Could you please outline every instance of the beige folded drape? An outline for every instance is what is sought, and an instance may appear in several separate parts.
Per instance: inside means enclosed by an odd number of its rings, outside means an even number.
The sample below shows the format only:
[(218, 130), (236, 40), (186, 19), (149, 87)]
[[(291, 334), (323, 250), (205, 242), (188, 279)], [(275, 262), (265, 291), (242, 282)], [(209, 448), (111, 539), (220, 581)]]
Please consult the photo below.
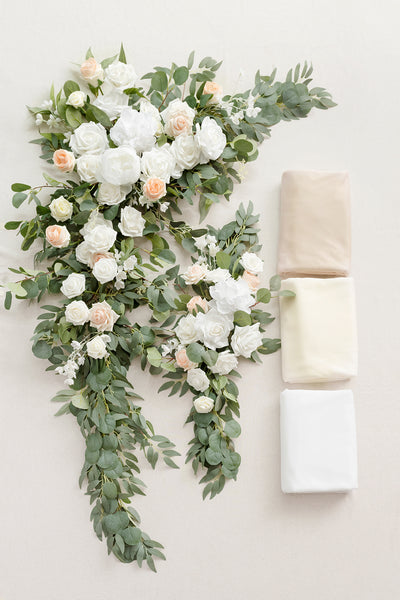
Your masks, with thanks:
[(344, 172), (287, 171), (282, 174), (280, 236), (278, 262), (278, 272), (282, 277), (303, 276), (344, 276), (349, 274), (351, 253), (350, 208), (350, 190), (348, 173)]

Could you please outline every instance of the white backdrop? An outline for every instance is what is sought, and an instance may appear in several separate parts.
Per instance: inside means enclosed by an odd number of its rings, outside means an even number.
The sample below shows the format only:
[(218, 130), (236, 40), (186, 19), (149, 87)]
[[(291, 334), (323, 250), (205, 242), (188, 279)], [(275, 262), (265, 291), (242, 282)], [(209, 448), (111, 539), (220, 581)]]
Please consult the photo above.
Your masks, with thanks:
[[(359, 459), (359, 490), (347, 495), (284, 495), (280, 492), (278, 395), (282, 388), (279, 353), (265, 358), (263, 366), (246, 365), (241, 385), (242, 435), (237, 445), (243, 461), (238, 482), (228, 484), (222, 495), (206, 503), (188, 465), (175, 472), (162, 467), (153, 472), (145, 464), (142, 475), (148, 485), (148, 497), (137, 500), (145, 531), (165, 543), (168, 561), (158, 564), (159, 574), (118, 563), (97, 540), (89, 523), (89, 502), (77, 484), (83, 457), (82, 437), (71, 415), (55, 420), (49, 399), (62, 385), (60, 378), (44, 373), (45, 362), (32, 357), (29, 340), (39, 308), (21, 303), (8, 313), (1, 312), (1, 366), (2, 384), (0, 425), (1, 479), (0, 508), (0, 600), (76, 600), (116, 598), (181, 600), (214, 597), (224, 599), (322, 600), (396, 598), (400, 583), (400, 486), (399, 328), (400, 284), (393, 262), (399, 251), (400, 216), (398, 162), (400, 78), (399, 6), (397, 0), (351, 0), (205, 1), (199, 3), (154, 1), (137, 3), (131, 1), (10, 2), (3, 3), (0, 43), (2, 59), (1, 130), (1, 221), (15, 218), (9, 189), (12, 181), (41, 182), (41, 169), (37, 147), (26, 143), (35, 136), (25, 106), (42, 102), (52, 80), (60, 86), (91, 45), (98, 56), (110, 56), (123, 40), (128, 56), (140, 74), (157, 64), (183, 63), (191, 50), (225, 60), (219, 78), (226, 90), (237, 90), (250, 84), (257, 67), (268, 73), (276, 64), (282, 74), (299, 60), (313, 60), (316, 84), (330, 89), (340, 106), (327, 112), (317, 111), (301, 122), (277, 125), (256, 162), (248, 165), (246, 181), (236, 189), (230, 204), (220, 203), (208, 216), (219, 224), (227, 221), (240, 201), (252, 200), (261, 214), (263, 253), (268, 276), (274, 273), (276, 259), (279, 181), (283, 170), (290, 168), (349, 170), (352, 182), (353, 248), (353, 274), (356, 280), (359, 327), (360, 366), (358, 378), (350, 383), (356, 398)], [(190, 401), (155, 394), (157, 382), (133, 368), (130, 376), (146, 397), (145, 411), (158, 430), (171, 437), (183, 452), (192, 427), (183, 425)], [(22, 254), (13, 232), (1, 232), (2, 272), (9, 264), (31, 266), (31, 257)]]

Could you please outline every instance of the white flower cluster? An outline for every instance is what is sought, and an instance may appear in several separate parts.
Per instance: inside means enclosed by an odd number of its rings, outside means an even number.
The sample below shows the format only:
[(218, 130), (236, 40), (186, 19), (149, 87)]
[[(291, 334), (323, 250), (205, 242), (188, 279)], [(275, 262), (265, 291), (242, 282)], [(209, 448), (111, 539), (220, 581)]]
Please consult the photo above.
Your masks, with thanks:
[(65, 376), (66, 378), (64, 382), (67, 385), (72, 385), (76, 376), (79, 366), (83, 365), (85, 361), (85, 357), (82, 353), (82, 344), (77, 341), (72, 341), (71, 343), (73, 350), (64, 366), (58, 366), (55, 370), (56, 373)]
[(246, 99), (234, 98), (230, 100), (220, 102), (220, 106), (227, 114), (231, 121), (234, 125), (238, 125), (241, 120), (246, 116), (250, 118), (255, 118), (261, 110), (261, 108), (254, 105), (257, 100), (257, 97), (255, 97), (250, 94), (246, 101)]

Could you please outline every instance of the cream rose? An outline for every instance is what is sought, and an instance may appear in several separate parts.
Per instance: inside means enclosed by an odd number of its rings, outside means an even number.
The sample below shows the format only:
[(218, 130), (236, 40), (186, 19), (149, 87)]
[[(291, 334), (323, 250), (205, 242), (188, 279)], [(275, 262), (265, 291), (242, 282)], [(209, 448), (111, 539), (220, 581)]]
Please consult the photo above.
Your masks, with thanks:
[(85, 240), (87, 244), (88, 249), (92, 252), (105, 252), (111, 248), (115, 242), (117, 234), (115, 230), (104, 225), (97, 225), (85, 236)]
[(104, 252), (94, 252), (90, 253), (89, 259), (88, 262), (89, 266), (93, 269), (96, 262), (104, 258), (114, 258), (114, 254), (110, 252), (106, 251)]
[(109, 205), (111, 206), (119, 204), (125, 200), (127, 194), (131, 191), (132, 187), (129, 185), (125, 185), (121, 186), (105, 182), (99, 186), (96, 198), (97, 202), (102, 205)]
[(74, 107), (77, 108), (83, 107), (85, 103), (86, 99), (86, 94), (82, 91), (79, 90), (72, 92), (69, 96), (66, 102), (66, 104)]
[(255, 323), (257, 324), (240, 327), (236, 326), (231, 342), (232, 349), (237, 356), (243, 356), (249, 359), (251, 355), (262, 343), (262, 335), (259, 329), (259, 323)]
[(197, 340), (198, 338), (198, 334), (196, 324), (196, 318), (192, 315), (187, 315), (186, 317), (182, 317), (179, 322), (176, 328), (176, 334), (181, 343), (187, 345)]
[(145, 221), (140, 212), (136, 209), (130, 206), (122, 208), (120, 216), (121, 220), (118, 226), (122, 234), (127, 237), (132, 237), (141, 236), (143, 232), (145, 225)]
[(89, 319), (89, 309), (84, 301), (80, 300), (81, 301), (74, 301), (70, 303), (66, 306), (65, 313), (65, 317), (66, 321), (71, 323), (76, 326), (80, 325), (84, 325)]
[(235, 312), (240, 310), (250, 314), (251, 308), (255, 301), (254, 298), (250, 293), (247, 283), (241, 279), (237, 280), (231, 278), (224, 281), (222, 281), (210, 287), (210, 296), (214, 299), (218, 311), (222, 314), (232, 317)]
[(114, 324), (118, 320), (119, 316), (111, 307), (106, 301), (93, 304), (89, 312), (90, 326), (95, 327), (99, 331), (112, 331)]
[(207, 281), (211, 282), (218, 283), (222, 281), (226, 281), (230, 279), (231, 277), (229, 270), (220, 268), (218, 267), (217, 269), (209, 270), (206, 277)]
[(68, 200), (61, 196), (57, 199), (53, 199), (49, 206), (50, 212), (52, 217), (59, 222), (63, 222), (71, 218), (73, 211), (73, 205)]
[(120, 116), (122, 110), (128, 105), (129, 99), (128, 95), (125, 94), (116, 88), (109, 82), (104, 82), (102, 88), (103, 94), (101, 94), (93, 101), (93, 105), (97, 106), (101, 110), (106, 113), (110, 120), (114, 120)]
[(63, 149), (59, 149), (54, 152), (53, 157), (53, 163), (60, 171), (65, 172), (69, 172), (73, 171), (75, 164), (75, 158), (73, 153)]
[(82, 63), (80, 70), (82, 78), (89, 83), (95, 87), (97, 87), (98, 81), (103, 81), (104, 77), (104, 73), (102, 67), (92, 56)]
[(118, 271), (118, 267), (116, 262), (114, 258), (101, 258), (95, 262), (93, 269), (93, 274), (96, 279), (102, 284), (106, 283), (110, 281), (116, 277)]
[(99, 180), (117, 185), (133, 184), (139, 179), (140, 173), (140, 160), (137, 154), (131, 147), (125, 146), (106, 150), (103, 154), (99, 171)]
[(231, 319), (224, 315), (219, 313), (214, 307), (206, 313), (198, 313), (195, 318), (195, 325), (198, 337), (207, 347), (214, 350), (228, 345), (228, 337), (233, 326), (233, 323)]
[(263, 262), (255, 253), (245, 252), (242, 256), (240, 261), (245, 270), (254, 275), (257, 275), (263, 272)]
[(52, 225), (47, 227), (45, 233), (46, 239), (51, 246), (58, 248), (63, 248), (68, 246), (70, 241), (70, 234), (68, 230), (65, 226), (56, 225)]
[(189, 285), (193, 285), (198, 283), (206, 277), (207, 273), (207, 268), (204, 264), (194, 263), (193, 265), (189, 266), (185, 272), (182, 276), (185, 282)]
[(80, 231), (80, 234), (85, 238), (96, 226), (100, 225), (113, 229), (112, 221), (105, 219), (102, 213), (98, 212), (97, 210), (93, 210), (91, 213), (89, 218)]
[(200, 163), (205, 163), (211, 160), (216, 160), (222, 153), (226, 145), (226, 137), (221, 128), (214, 119), (207, 116), (202, 120), (201, 127), (197, 122), (196, 129), (196, 138), (201, 151)]
[(80, 273), (72, 273), (64, 280), (61, 287), (61, 291), (66, 297), (70, 299), (80, 295), (84, 292), (85, 288), (85, 275)]
[(121, 91), (134, 86), (137, 79), (138, 78), (133, 66), (133, 65), (124, 63), (117, 60), (108, 66), (105, 70), (106, 81), (110, 82), (114, 87)]
[(110, 340), (109, 336), (105, 335), (98, 335), (88, 342), (87, 341), (86, 347), (88, 356), (95, 359), (101, 359), (108, 356), (107, 348), (105, 342)]
[(211, 412), (214, 406), (214, 401), (212, 398), (205, 396), (201, 396), (197, 398), (196, 398), (193, 403), (196, 412), (201, 413), (207, 413)]
[(235, 355), (228, 350), (218, 353), (218, 357), (216, 363), (210, 368), (211, 372), (221, 375), (227, 375), (234, 369), (238, 366), (238, 361)]
[(70, 146), (75, 155), (94, 154), (102, 154), (108, 146), (107, 134), (105, 128), (99, 123), (90, 122), (86, 123), (83, 123), (75, 130), (70, 139)]
[(144, 195), (150, 202), (154, 202), (158, 200), (166, 195), (166, 186), (165, 182), (161, 179), (156, 177), (152, 177), (147, 180), (143, 186), (143, 191)]
[(207, 81), (205, 84), (203, 91), (204, 94), (211, 94), (214, 96), (208, 101), (211, 103), (217, 103), (222, 99), (223, 93), (222, 87), (220, 85), (213, 81)]
[(189, 370), (187, 374), (187, 380), (188, 384), (196, 390), (202, 392), (206, 390), (209, 386), (209, 380), (207, 376), (203, 370), (199, 368), (194, 368)]
[(175, 357), (176, 362), (178, 366), (186, 371), (187, 371), (196, 367), (196, 363), (192, 362), (187, 356), (186, 350), (185, 348), (181, 348), (176, 352)]
[(209, 309), (209, 305), (207, 301), (203, 298), (199, 296), (195, 296), (191, 298), (187, 304), (187, 308), (190, 313), (195, 314), (197, 313), (199, 308), (201, 308), (203, 312), (207, 312)]
[(147, 113), (142, 113), (130, 107), (126, 107), (121, 111), (121, 115), (116, 123), (110, 130), (110, 137), (117, 146), (130, 146), (138, 153), (151, 150), (154, 145), (156, 140), (155, 136), (157, 129), (157, 125), (151, 115)]
[(175, 137), (185, 133), (191, 133), (194, 119), (196, 113), (187, 103), (175, 98), (161, 114), (165, 124), (165, 132), (168, 136)]
[(245, 270), (242, 276), (242, 278), (247, 284), (251, 292), (256, 292), (258, 289), (260, 285), (260, 280), (258, 276), (258, 275), (253, 274), (246, 270)]
[(82, 263), (86, 265), (90, 265), (89, 264), (90, 257), (92, 253), (86, 241), (83, 241), (77, 246), (75, 251), (76, 257), (77, 260)]
[(164, 131), (162, 126), (160, 113), (158, 109), (148, 100), (143, 97), (140, 101), (140, 112), (144, 114), (148, 114), (153, 118), (154, 124), (155, 135), (158, 136)]
[(88, 183), (95, 183), (98, 181), (97, 176), (101, 161), (101, 156), (94, 154), (85, 154), (79, 157), (76, 162), (77, 170), (80, 179)]
[(146, 180), (152, 177), (157, 177), (169, 184), (171, 176), (175, 168), (175, 159), (171, 153), (169, 144), (166, 144), (160, 148), (154, 148), (148, 152), (144, 152), (141, 159), (142, 180)]
[(192, 135), (183, 134), (176, 138), (171, 145), (171, 152), (175, 159), (176, 163), (176, 170), (192, 170), (199, 162), (200, 158), (200, 149), (196, 138)]

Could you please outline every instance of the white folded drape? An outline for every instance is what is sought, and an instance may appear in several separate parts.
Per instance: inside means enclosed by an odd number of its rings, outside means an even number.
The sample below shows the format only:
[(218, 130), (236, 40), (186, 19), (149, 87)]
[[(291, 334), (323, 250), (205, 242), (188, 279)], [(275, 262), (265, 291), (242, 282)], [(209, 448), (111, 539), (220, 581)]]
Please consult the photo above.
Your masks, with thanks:
[(281, 490), (286, 493), (342, 492), (357, 488), (357, 452), (354, 404), (352, 391), (348, 390), (333, 391), (313, 390), (284, 390), (281, 394), (280, 406), (281, 446)]
[(321, 275), (340, 276), (349, 275), (351, 246), (350, 215), (350, 190), (348, 173), (344, 172), (287, 171), (282, 175), (281, 192), (280, 236), (278, 262), (278, 273), (284, 277), (308, 275)]
[(290, 383), (308, 383), (344, 380), (357, 374), (357, 345), (356, 314), (354, 284), (352, 278), (331, 278), (327, 279), (309, 278), (290, 278), (282, 282), (282, 288), (295, 292), (296, 297), (280, 297), (281, 340), (282, 348), (282, 376), (284, 381)]

